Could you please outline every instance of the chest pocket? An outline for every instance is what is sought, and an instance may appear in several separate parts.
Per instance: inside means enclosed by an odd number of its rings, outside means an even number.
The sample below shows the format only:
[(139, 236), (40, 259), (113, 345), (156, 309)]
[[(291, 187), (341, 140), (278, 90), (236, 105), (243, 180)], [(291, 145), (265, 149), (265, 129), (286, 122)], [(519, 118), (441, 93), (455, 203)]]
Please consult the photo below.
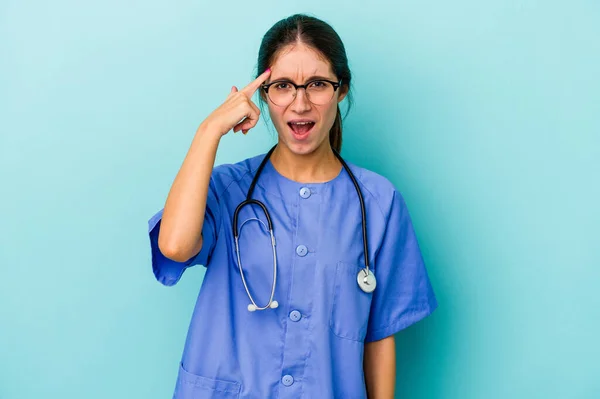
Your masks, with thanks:
[(367, 331), (372, 297), (373, 293), (365, 293), (359, 286), (357, 282), (357, 276), (362, 267), (357, 265), (339, 261), (336, 265), (330, 315), (330, 329), (337, 336), (341, 338), (357, 341), (364, 341)]

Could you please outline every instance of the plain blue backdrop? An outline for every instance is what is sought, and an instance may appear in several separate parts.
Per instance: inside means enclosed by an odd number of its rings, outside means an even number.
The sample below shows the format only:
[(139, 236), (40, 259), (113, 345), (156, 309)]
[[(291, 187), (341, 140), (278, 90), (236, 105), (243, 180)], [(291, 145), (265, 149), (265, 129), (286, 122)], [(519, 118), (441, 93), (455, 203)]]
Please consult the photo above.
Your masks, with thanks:
[[(405, 196), (440, 304), (433, 316), (398, 334), (397, 397), (416, 399), (547, 398), (590, 399), (600, 397), (599, 367), (600, 197), (600, 4), (596, 1), (410, 1), (355, 3), (344, 1), (230, 2), (170, 1), (1, 1), (0, 6), (0, 290), (0, 399), (170, 398), (194, 300), (204, 275), (202, 268), (190, 269), (177, 287), (160, 287), (151, 273), (146, 220), (161, 207), (199, 123), (225, 99), (232, 85), (243, 86), (252, 79), (261, 37), (274, 22), (296, 12), (308, 12), (331, 23), (344, 40), (354, 76), (356, 106), (345, 122), (343, 156), (388, 177)], [(227, 134), (220, 147), (216, 163), (233, 162), (266, 151), (274, 141), (275, 130), (266, 120), (246, 136)]]

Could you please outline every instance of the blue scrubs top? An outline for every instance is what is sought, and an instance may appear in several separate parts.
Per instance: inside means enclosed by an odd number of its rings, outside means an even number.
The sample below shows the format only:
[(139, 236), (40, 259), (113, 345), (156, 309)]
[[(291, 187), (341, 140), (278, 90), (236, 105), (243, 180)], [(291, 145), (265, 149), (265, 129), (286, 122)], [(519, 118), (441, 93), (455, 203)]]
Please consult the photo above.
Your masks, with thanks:
[[(429, 315), (437, 305), (406, 205), (401, 195), (386, 178), (347, 162), (358, 181), (365, 200), (371, 268), (377, 279), (377, 289), (372, 293), (364, 293), (357, 284), (357, 275), (364, 265), (360, 204), (352, 181), (344, 168), (333, 180), (323, 183), (299, 183), (281, 176), (268, 160), (252, 196), (265, 204), (271, 215), (276, 242), (278, 268), (275, 298), (279, 303), (279, 308), (250, 312), (246, 309), (250, 302), (242, 282), (236, 257), (232, 226), (233, 213), (238, 204), (245, 199), (254, 174), (265, 154), (236, 163), (217, 166), (212, 171), (203, 228), (203, 247), (198, 254), (186, 262), (176, 262), (164, 257), (157, 245), (162, 209), (149, 220), (153, 272), (158, 281), (167, 286), (176, 285), (186, 268), (199, 264), (206, 266), (206, 272), (193, 313), (175, 387), (174, 399), (356, 398), (366, 398), (363, 364), (364, 343), (385, 338)], [(240, 231), (241, 258), (247, 284), (258, 306), (265, 306), (271, 294), (273, 274), (273, 255), (270, 236), (260, 222), (250, 220)], [(251, 217), (266, 220), (259, 206), (248, 205), (239, 213), (238, 226)]]

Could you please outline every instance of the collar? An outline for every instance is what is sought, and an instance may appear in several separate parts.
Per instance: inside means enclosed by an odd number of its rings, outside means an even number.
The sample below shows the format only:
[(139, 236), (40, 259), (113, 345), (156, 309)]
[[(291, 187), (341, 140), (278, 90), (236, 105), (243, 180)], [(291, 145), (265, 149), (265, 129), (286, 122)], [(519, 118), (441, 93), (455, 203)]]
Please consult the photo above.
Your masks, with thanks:
[[(264, 191), (277, 196), (284, 200), (294, 199), (290, 202), (296, 203), (296, 199), (300, 194), (300, 190), (307, 188), (310, 190), (311, 196), (315, 195), (321, 197), (332, 190), (336, 186), (345, 181), (352, 187), (352, 183), (344, 167), (343, 166), (337, 176), (326, 182), (310, 183), (312, 182), (300, 182), (292, 180), (280, 174), (269, 159), (265, 165), (262, 172), (257, 181), (257, 187), (260, 186)], [(252, 178), (253, 178), (258, 168), (266, 153), (256, 156), (251, 164)]]

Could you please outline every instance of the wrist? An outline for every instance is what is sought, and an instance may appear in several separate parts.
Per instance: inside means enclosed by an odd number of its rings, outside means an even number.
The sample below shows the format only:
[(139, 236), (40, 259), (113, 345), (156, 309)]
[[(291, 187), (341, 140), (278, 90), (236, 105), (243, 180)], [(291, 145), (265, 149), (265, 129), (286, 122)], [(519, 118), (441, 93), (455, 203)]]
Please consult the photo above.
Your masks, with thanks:
[(224, 134), (217, 128), (216, 128), (208, 122), (204, 120), (198, 128), (195, 135), (213, 139), (219, 142), (221, 138)]

